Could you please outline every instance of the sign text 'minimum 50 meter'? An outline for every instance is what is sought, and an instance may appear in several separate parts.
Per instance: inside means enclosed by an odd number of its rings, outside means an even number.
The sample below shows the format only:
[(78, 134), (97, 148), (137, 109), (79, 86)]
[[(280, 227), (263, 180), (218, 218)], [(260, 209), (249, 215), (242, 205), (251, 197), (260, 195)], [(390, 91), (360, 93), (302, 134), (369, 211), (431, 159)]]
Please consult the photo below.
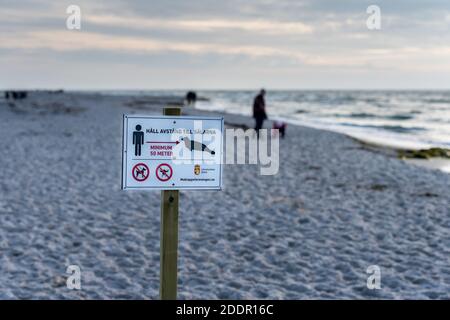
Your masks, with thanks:
[(222, 189), (222, 180), (223, 118), (207, 117), (165, 116), (149, 116), (123, 115), (123, 148), (122, 171), (122, 189), (127, 190), (133, 189), (140, 190), (150, 189), (154, 190), (207, 189)]

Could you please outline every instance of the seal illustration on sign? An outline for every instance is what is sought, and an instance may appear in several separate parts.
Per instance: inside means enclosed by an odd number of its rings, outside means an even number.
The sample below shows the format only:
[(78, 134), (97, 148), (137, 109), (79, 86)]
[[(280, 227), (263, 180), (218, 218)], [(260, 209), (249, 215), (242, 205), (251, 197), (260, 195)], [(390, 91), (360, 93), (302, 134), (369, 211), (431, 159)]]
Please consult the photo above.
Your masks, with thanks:
[(203, 143), (192, 140), (191, 141), (188, 137), (184, 137), (180, 139), (183, 141), (184, 141), (185, 146), (191, 151), (198, 151), (207, 152), (211, 154), (211, 155), (215, 155), (215, 151), (214, 151), (210, 149), (204, 144)]

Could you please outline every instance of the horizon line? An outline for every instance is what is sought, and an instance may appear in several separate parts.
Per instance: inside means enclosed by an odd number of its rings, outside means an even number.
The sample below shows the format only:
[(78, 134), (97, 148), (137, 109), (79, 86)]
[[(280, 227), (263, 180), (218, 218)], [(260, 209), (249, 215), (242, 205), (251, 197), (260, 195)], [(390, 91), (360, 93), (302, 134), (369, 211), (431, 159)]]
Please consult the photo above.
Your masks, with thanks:
[(109, 92), (132, 92), (171, 91), (252, 91), (250, 92), (258, 91), (263, 88), (267, 91), (271, 92), (282, 91), (450, 91), (450, 87), (446, 88), (275, 88), (271, 89), (270, 87), (244, 88), (150, 88), (144, 89), (140, 88), (132, 89), (105, 88), (101, 89), (97, 88), (60, 88), (56, 87), (52, 88), (1, 88), (0, 92), (11, 91), (54, 91), (75, 92)]

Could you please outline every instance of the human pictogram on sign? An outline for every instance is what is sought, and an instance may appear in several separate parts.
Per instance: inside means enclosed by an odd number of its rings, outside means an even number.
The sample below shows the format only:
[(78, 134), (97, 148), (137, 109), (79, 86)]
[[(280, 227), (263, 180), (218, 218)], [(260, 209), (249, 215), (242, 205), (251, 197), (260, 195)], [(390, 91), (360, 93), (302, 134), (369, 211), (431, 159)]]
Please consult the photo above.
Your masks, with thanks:
[(136, 131), (133, 132), (133, 144), (135, 147), (135, 156), (141, 156), (141, 152), (142, 146), (144, 143), (144, 132), (141, 131), (142, 127), (141, 125), (136, 125)]
[(148, 167), (146, 164), (142, 163), (138, 163), (133, 167), (132, 172), (133, 177), (136, 181), (141, 182), (145, 181), (148, 177), (150, 172)]
[(171, 166), (167, 164), (163, 163), (164, 164), (160, 164), (156, 169), (156, 175), (157, 179), (163, 182), (170, 180), (173, 174), (173, 171)]

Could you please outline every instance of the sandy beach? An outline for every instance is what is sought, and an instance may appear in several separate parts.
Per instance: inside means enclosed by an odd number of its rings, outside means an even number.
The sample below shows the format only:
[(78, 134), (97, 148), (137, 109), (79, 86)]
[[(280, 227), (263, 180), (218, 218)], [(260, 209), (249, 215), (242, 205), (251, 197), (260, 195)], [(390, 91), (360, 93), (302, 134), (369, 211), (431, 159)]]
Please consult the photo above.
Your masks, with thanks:
[[(261, 176), (256, 165), (227, 165), (224, 169), (224, 190), (208, 192), (181, 192), (180, 207), (179, 272), (179, 299), (450, 299), (450, 174), (416, 166), (367, 148), (347, 136), (322, 130), (290, 125), (285, 139), (280, 141), (280, 170), (276, 176)], [(173, 97), (152, 98), (102, 95), (94, 93), (53, 93), (37, 92), (11, 105), (2, 100), (0, 104), (0, 149), (0, 299), (158, 299), (159, 285), (160, 192), (127, 192), (120, 190), (122, 113), (161, 114), (162, 107), (179, 101)], [(66, 286), (66, 266), (80, 265), (82, 273), (82, 290), (69, 290)], [(368, 290), (366, 268), (377, 264), (381, 269), (381, 290)], [(245, 116), (225, 114), (227, 126), (253, 126), (253, 120)], [(184, 108), (182, 113), (190, 115), (218, 115), (207, 111)]]

